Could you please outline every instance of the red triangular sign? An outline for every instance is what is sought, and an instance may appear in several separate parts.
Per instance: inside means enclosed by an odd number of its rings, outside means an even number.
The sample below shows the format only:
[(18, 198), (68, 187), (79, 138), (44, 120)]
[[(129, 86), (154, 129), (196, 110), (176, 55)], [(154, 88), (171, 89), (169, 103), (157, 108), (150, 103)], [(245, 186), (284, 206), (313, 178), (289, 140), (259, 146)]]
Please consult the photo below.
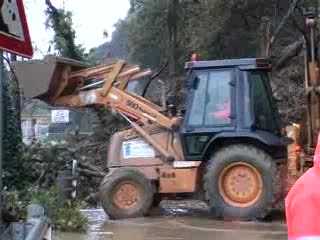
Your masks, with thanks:
[(0, 49), (15, 54), (19, 55), (24, 57), (31, 58), (33, 54), (33, 51), (30, 37), (27, 22), (23, 4), (23, 0), (0, 0)]

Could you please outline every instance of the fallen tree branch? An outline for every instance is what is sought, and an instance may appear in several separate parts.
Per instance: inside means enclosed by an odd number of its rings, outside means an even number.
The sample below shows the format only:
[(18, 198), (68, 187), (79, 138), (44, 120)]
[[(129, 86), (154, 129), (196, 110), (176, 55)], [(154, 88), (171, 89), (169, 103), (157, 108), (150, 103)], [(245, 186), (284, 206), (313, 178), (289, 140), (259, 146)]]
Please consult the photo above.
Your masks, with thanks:
[(58, 11), (53, 5), (51, 2), (51, 0), (45, 0), (45, 2), (46, 4), (53, 13), (58, 13)]
[(80, 174), (81, 175), (93, 177), (104, 178), (106, 174), (107, 173), (102, 172), (98, 172), (85, 169), (79, 168), (78, 169), (78, 170)]
[(289, 7), (287, 14), (283, 17), (280, 23), (276, 29), (272, 37), (271, 36), (270, 45), (271, 47), (277, 36), (280, 32), (290, 17), (293, 13), (298, 4), (301, 0), (293, 0)]
[(40, 183), (42, 179), (46, 174), (47, 173), (46, 169), (44, 169), (42, 170), (40, 175), (36, 181), (36, 186), (40, 186)]
[(284, 67), (288, 61), (292, 59), (293, 57), (298, 56), (301, 51), (303, 48), (303, 44), (304, 40), (302, 39), (299, 40), (291, 44), (284, 49), (273, 65), (273, 70), (278, 70)]
[(92, 193), (88, 195), (85, 199), (86, 202), (90, 202), (94, 201), (95, 202), (99, 201), (100, 197), (100, 193), (98, 192), (94, 193)]
[(103, 172), (101, 169), (91, 164), (87, 163), (79, 162), (79, 167), (84, 169), (88, 169), (95, 172)]

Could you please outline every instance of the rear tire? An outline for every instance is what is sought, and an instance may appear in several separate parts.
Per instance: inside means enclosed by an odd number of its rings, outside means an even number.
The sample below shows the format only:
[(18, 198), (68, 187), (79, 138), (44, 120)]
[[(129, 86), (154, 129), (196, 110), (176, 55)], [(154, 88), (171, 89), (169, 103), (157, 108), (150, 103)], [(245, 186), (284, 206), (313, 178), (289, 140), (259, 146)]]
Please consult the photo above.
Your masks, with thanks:
[(153, 202), (153, 188), (149, 179), (144, 175), (140, 172), (136, 170), (127, 168), (120, 168), (112, 171), (105, 177), (100, 186), (100, 196), (103, 208), (108, 215), (113, 219), (118, 219), (139, 217), (143, 216), (147, 214)]
[(270, 212), (274, 199), (276, 191), (276, 167), (270, 156), (263, 151), (252, 146), (242, 145), (234, 145), (222, 149), (213, 156), (209, 162), (204, 177), (204, 186), (206, 198), (209, 202), (210, 207), (216, 217), (232, 220), (249, 220), (257, 218), (264, 218)]

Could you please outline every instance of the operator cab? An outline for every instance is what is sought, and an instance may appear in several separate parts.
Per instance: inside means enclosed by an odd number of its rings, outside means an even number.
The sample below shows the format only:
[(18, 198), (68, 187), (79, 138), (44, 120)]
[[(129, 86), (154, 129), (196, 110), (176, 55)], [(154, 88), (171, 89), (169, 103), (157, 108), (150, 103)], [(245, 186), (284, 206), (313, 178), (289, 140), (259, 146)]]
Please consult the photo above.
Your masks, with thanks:
[(260, 144), (271, 150), (274, 158), (285, 158), (286, 146), (282, 142), (279, 120), (273, 101), (269, 80), (270, 62), (265, 59), (253, 59), (239, 59), (208, 61), (194, 61), (186, 63), (188, 96), (186, 113), (183, 126), (181, 131), (182, 135), (184, 150), (188, 160), (203, 160), (208, 157), (206, 155), (216, 142), (225, 141), (232, 138), (233, 141), (251, 141), (255, 144)]

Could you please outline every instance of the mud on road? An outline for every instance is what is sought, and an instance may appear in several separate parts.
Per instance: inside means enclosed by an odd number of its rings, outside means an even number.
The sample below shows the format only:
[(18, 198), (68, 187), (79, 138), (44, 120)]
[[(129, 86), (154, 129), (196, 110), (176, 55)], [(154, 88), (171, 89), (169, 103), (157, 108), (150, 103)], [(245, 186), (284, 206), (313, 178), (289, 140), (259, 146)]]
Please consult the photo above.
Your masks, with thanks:
[(89, 218), (90, 224), (88, 231), (82, 234), (58, 233), (55, 240), (120, 240), (180, 240), (184, 239), (189, 240), (193, 239), (202, 240), (216, 239), (223, 240), (264, 240), (283, 240), (287, 239), (286, 230), (286, 226), (282, 218), (278, 216), (273, 216), (274, 221), (264, 222), (231, 222), (219, 221), (212, 219), (208, 213), (205, 204), (201, 207), (194, 208), (187, 201), (180, 204), (174, 204), (175, 207), (170, 207), (170, 204), (153, 213), (151, 217), (122, 220), (109, 220), (102, 209), (94, 209), (84, 210), (83, 213)]

